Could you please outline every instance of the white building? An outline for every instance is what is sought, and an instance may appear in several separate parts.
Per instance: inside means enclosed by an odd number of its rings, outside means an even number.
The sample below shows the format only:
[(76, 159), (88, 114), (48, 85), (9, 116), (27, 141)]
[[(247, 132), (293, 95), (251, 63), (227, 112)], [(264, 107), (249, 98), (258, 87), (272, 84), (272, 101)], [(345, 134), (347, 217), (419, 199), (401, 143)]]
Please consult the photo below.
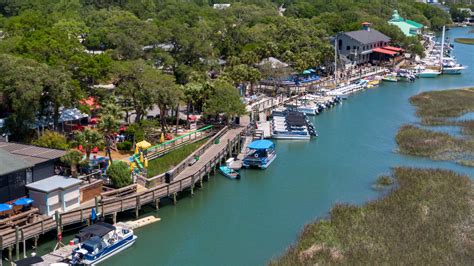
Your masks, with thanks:
[(82, 180), (75, 178), (56, 175), (27, 185), (26, 186), (29, 192), (29, 197), (34, 200), (33, 206), (38, 208), (42, 214), (45, 214), (52, 217), (56, 211), (63, 212), (71, 210), (80, 206), (80, 188)]

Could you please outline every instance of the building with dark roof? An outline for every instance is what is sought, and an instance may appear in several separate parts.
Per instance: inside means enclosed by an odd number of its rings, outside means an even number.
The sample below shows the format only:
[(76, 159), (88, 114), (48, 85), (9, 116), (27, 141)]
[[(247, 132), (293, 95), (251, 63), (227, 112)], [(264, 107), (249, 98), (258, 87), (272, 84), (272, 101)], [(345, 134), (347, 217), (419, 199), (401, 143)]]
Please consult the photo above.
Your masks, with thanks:
[(41, 180), (54, 175), (55, 166), (59, 161), (60, 157), (67, 153), (62, 150), (58, 150), (11, 142), (0, 142), (0, 203), (15, 199), (26, 195), (25, 185)]
[(347, 58), (354, 64), (362, 64), (370, 62), (372, 59), (371, 54), (373, 53), (373, 49), (380, 48), (388, 45), (390, 41), (389, 37), (378, 31), (370, 28), (370, 23), (364, 21), (362, 30), (341, 33), (337, 34), (336, 39), (337, 44), (338, 54), (343, 56)]
[(28, 174), (31, 179), (31, 170), (34, 165), (26, 161), (21, 158), (11, 154), (4, 150), (0, 149), (0, 203), (1, 203), (17, 198), (21, 197), (25, 195), (25, 186)]

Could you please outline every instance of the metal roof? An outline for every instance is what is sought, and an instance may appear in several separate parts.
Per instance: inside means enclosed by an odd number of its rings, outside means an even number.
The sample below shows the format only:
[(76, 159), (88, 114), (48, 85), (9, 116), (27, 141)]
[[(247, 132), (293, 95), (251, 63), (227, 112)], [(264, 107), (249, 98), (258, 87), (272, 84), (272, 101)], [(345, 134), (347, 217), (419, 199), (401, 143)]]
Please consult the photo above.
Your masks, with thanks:
[(0, 176), (15, 172), (21, 170), (29, 168), (34, 166), (34, 165), (21, 158), (10, 153), (0, 148)]
[(55, 175), (48, 178), (26, 185), (27, 188), (33, 190), (41, 191), (46, 193), (60, 189), (66, 189), (71, 187), (75, 185), (78, 185), (82, 183), (82, 180), (76, 178), (56, 175)]
[(4, 149), (4, 150), (25, 160), (34, 165), (53, 160), (57, 159), (63, 156), (66, 152), (66, 151), (35, 146), (11, 142), (0, 142), (0, 149)]
[(378, 31), (373, 29), (368, 29), (370, 30), (362, 30), (347, 32), (342, 33), (355, 40), (363, 44), (368, 44), (378, 42), (389, 42), (390, 40), (391, 39), (387, 36)]

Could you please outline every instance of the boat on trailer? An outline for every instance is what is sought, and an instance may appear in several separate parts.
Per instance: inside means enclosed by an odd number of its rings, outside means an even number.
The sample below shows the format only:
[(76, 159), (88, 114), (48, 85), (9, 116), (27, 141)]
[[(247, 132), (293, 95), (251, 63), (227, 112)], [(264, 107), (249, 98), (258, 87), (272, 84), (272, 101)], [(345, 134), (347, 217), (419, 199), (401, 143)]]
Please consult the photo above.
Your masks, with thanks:
[(71, 265), (95, 265), (128, 248), (134, 244), (137, 238), (132, 229), (123, 223), (118, 223), (114, 225), (100, 222), (80, 230), (73, 241), (78, 243), (78, 247), (72, 251), (72, 258)]

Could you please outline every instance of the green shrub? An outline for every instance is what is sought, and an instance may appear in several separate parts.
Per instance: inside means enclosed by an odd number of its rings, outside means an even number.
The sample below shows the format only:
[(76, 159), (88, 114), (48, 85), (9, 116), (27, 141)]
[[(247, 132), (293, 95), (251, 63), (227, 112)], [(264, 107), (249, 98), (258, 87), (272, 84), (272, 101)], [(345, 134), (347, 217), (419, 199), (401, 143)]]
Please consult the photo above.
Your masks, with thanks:
[(117, 144), (117, 149), (123, 151), (130, 151), (132, 149), (133, 143), (129, 141), (123, 141), (125, 142), (121, 142)]
[(111, 164), (107, 170), (107, 175), (110, 179), (114, 187), (119, 188), (132, 184), (131, 171), (126, 163), (122, 161), (115, 161), (115, 162)]
[(35, 145), (42, 147), (57, 149), (61, 149), (64, 150), (69, 148), (69, 145), (65, 136), (57, 132), (51, 131), (46, 131), (45, 133), (36, 140), (32, 142)]

